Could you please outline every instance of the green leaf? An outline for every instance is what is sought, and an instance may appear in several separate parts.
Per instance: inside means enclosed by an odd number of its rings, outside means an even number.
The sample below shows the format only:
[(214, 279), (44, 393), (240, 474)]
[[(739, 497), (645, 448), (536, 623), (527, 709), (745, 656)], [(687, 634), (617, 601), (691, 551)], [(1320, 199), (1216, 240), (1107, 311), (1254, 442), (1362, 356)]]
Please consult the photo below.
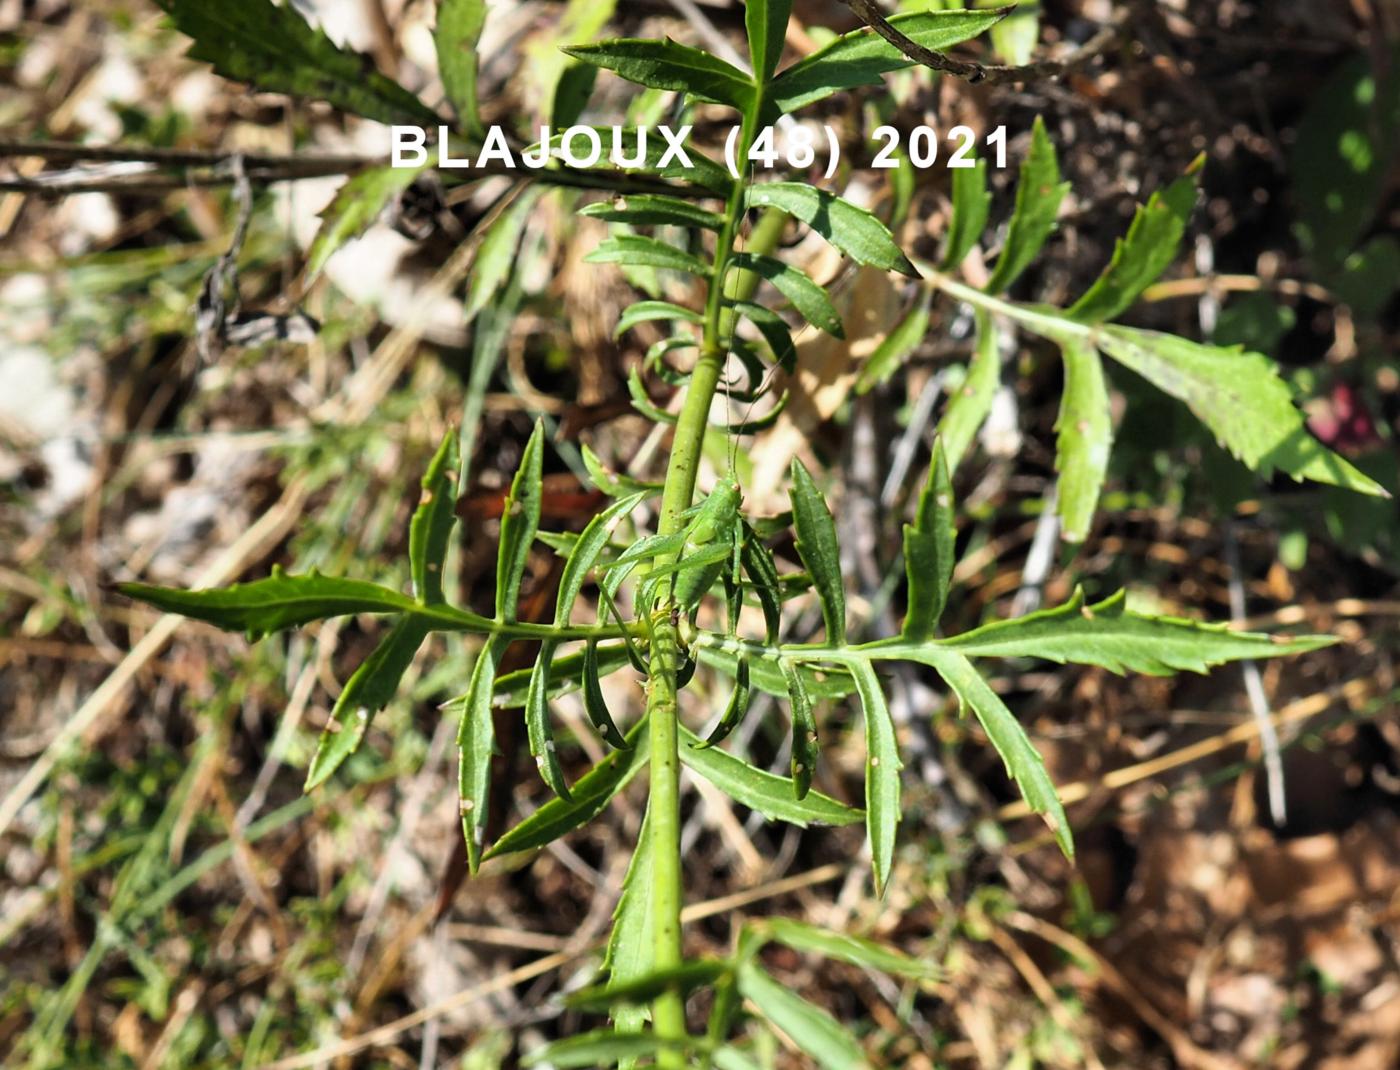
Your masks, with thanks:
[(878, 385), (885, 383), (904, 363), (921, 343), (927, 333), (930, 317), (931, 291), (924, 290), (906, 316), (881, 340), (861, 370), (856, 386), (856, 392), (863, 395)]
[(353, 673), (338, 697), (309, 768), (304, 791), (311, 791), (324, 783), (361, 744), (374, 715), (393, 699), (401, 679), (430, 630), (430, 625), (416, 618), (404, 617), (399, 620), (371, 654)]
[[(632, 168), (622, 168), (610, 163), (605, 167), (589, 169), (611, 174), (640, 172), (670, 179), (679, 179), (697, 184), (721, 197), (728, 197), (733, 187), (733, 180), (723, 166), (686, 143), (685, 152), (689, 166), (676, 155), (669, 152), (668, 143), (653, 130), (645, 133), (641, 163)], [(591, 127), (599, 138), (602, 160), (610, 161), (619, 154), (629, 160), (637, 155), (639, 135), (638, 129), (607, 126)], [(554, 159), (562, 157), (562, 140), (556, 137), (551, 139), (550, 154)], [(540, 148), (537, 142), (526, 150), (536, 156)], [(663, 167), (661, 160), (668, 154), (671, 158)]]
[(478, 137), (484, 134), (478, 106), (478, 63), (477, 46), (486, 16), (485, 0), (439, 0), (435, 39), (439, 71), (447, 96), (466, 132)]
[(330, 203), (320, 214), (322, 223), (308, 253), (305, 272), (308, 279), (319, 275), (333, 255), (349, 242), (359, 237), (372, 226), (391, 202), (412, 184), (424, 168), (379, 166), (366, 168), (348, 179), (339, 189)]
[[(598, 644), (590, 641), (586, 646), (582, 656), (582, 686), (585, 711), (591, 722), (602, 737), (614, 748), (626, 748), (628, 744), (621, 734), (609, 711), (600, 686), (601, 669)], [(625, 645), (617, 649), (620, 656), (619, 667), (628, 661)]]
[(1279, 377), (1273, 362), (1261, 354), (1230, 348), (1208, 346), (1168, 334), (1109, 324), (1096, 330), (1093, 336), (1102, 352), (1139, 374), (1166, 393), (1184, 402), (1232, 455), (1267, 478), (1277, 468), (1297, 480), (1308, 479), (1378, 496), (1390, 497), (1384, 488), (1316, 440), (1307, 430), (1303, 415), (1294, 404), (1292, 388)]
[[(611, 983), (624, 986), (654, 970), (654, 926), (651, 877), (654, 871), (654, 847), (651, 832), (650, 800), (624, 880), (605, 954), (603, 968)], [(624, 1004), (611, 1009), (611, 1017), (619, 1032), (640, 1032), (648, 1017), (647, 1009)]]
[(958, 268), (985, 231), (988, 223), (992, 198), (987, 186), (987, 161), (978, 159), (973, 167), (952, 169), (952, 212), (949, 224), (946, 250), (941, 266), (946, 272)]
[(964, 709), (970, 708), (977, 716), (993, 745), (1002, 758), (1008, 775), (1016, 782), (1028, 806), (1043, 817), (1067, 858), (1074, 857), (1072, 833), (1055, 788), (1049, 777), (1040, 754), (1031, 743), (1020, 723), (991, 688), (969, 660), (957, 651), (943, 646), (928, 645), (912, 658), (933, 667), (957, 695)]
[(661, 195), (634, 194), (626, 197), (592, 203), (579, 210), (578, 214), (611, 222), (619, 222), (631, 225), (670, 225), (688, 228), (695, 227), (717, 231), (723, 227), (724, 219), (720, 215), (693, 203), (679, 198)]
[(876, 942), (812, 925), (794, 918), (775, 916), (756, 923), (755, 927), (759, 932), (795, 950), (894, 975), (920, 979), (937, 977), (940, 973), (933, 964), (912, 958)]
[(475, 873), (482, 859), (490, 790), (490, 763), (496, 745), (491, 704), (493, 682), (499, 662), (509, 644), (505, 637), (494, 636), (485, 643), (474, 664), (468, 691), (460, 701), (461, 711), (457, 737), (459, 757), (459, 807), (470, 872)]
[(833, 246), (859, 264), (898, 272), (917, 278), (918, 272), (897, 245), (889, 229), (871, 213), (838, 196), (804, 183), (792, 182), (767, 182), (748, 187), (749, 206), (774, 208), (803, 221)]
[(668, 991), (679, 991), (684, 997), (700, 988), (708, 986), (730, 971), (728, 963), (714, 959), (693, 959), (678, 965), (649, 972), (623, 982), (616, 982), (584, 988), (566, 997), (565, 1002), (567, 1007), (584, 1010), (605, 1010), (617, 1003), (646, 1004)]
[(527, 1054), (521, 1061), (522, 1066), (544, 1065), (557, 1068), (586, 1068), (612, 1066), (623, 1060), (647, 1057), (667, 1051), (692, 1051), (699, 1045), (698, 1040), (673, 1041), (651, 1034), (603, 1029), (579, 1034), (552, 1042)]
[(903, 526), (905, 566), (908, 589), (908, 608), (902, 630), (903, 636), (911, 641), (931, 637), (945, 608), (955, 561), (954, 499), (951, 478), (941, 440), (936, 440), (927, 480), (919, 498), (914, 524)]
[(612, 752), (576, 782), (568, 799), (558, 797), (550, 799), (500, 838), (483, 857), (487, 859), (510, 853), (540, 848), (593, 820), (646, 764), (650, 751), (643, 717), (627, 735), (627, 748)]
[(751, 271), (768, 281), (794, 306), (801, 315), (816, 327), (837, 338), (844, 338), (844, 327), (826, 291), (802, 271), (774, 258), (754, 253), (738, 253), (731, 260), (732, 267)]
[(894, 726), (876, 670), (868, 660), (852, 663), (851, 669), (864, 713), (867, 754), (865, 776), (866, 825), (872, 860), (873, 877), (877, 894), (882, 896), (892, 870), (898, 823), (901, 816), (901, 787), (900, 770), (904, 767), (899, 755)]
[(117, 583), (116, 591), (167, 612), (198, 619), (227, 630), (243, 631), (253, 640), (284, 629), (327, 618), (364, 613), (400, 612), (416, 608), (414, 601), (395, 591), (369, 582), (323, 576), (314, 570), (304, 574), (287, 574), (274, 565), (271, 576), (253, 582), (212, 589), (186, 590), (135, 583)]
[(1058, 509), (1062, 524), (1063, 537), (1070, 542), (1080, 543), (1088, 536), (1109, 460), (1113, 433), (1109, 398), (1099, 353), (1079, 339), (1067, 338), (1061, 346), (1065, 375), (1060, 411), (1055, 428), (1057, 432)]
[(1035, 258), (1054, 230), (1060, 205), (1070, 186), (1067, 182), (1062, 183), (1056, 153), (1041, 117), (1037, 116), (1033, 124), (1031, 148), (1020, 169), (1015, 206), (1003, 248), (985, 292), (995, 294), (1005, 292)]
[[(879, 85), (883, 74), (913, 66), (912, 60), (868, 29), (861, 29), (841, 36), (783, 71), (772, 83), (765, 95), (781, 113), (791, 112), (843, 90), (869, 85)], [(945, 51), (984, 32), (1006, 15), (1006, 9), (994, 11), (956, 11), (915, 13), (893, 16), (888, 20), (890, 25), (918, 44), (934, 51)]]
[(835, 646), (845, 645), (846, 637), (845, 601), (840, 562), (840, 553), (834, 521), (824, 498), (800, 460), (794, 458), (791, 468), (792, 483), (789, 492), (793, 507), (797, 551), (809, 574), (820, 599), (828, 642)]
[(587, 106), (596, 84), (598, 67), (573, 61), (564, 67), (555, 86), (550, 113), (550, 125), (552, 129), (562, 131), (576, 125)]
[(784, 50), (785, 36), (791, 13), (792, 0), (753, 0), (745, 5), (746, 28), (751, 64), (754, 74), (754, 80), (760, 87), (771, 80)]
[(819, 741), (811, 699), (806, 691), (802, 677), (796, 665), (787, 660), (781, 660), (780, 665), (786, 686), (791, 712), (792, 736), (791, 767), (795, 797), (800, 800), (808, 794), (819, 753)]
[[(836, 668), (817, 670), (803, 664), (800, 668), (808, 695), (814, 700), (843, 698), (853, 692), (854, 685), (848, 673)], [(750, 658), (751, 677), (752, 685), (767, 694), (780, 698), (786, 698), (788, 694), (785, 678), (773, 658)], [(718, 649), (714, 646), (704, 645), (698, 651), (699, 661), (731, 677), (736, 677), (739, 658), (733, 650)], [(714, 635), (721, 646), (725, 637)]]
[(736, 670), (735, 685), (722, 716), (711, 733), (700, 746), (704, 748), (712, 747), (723, 741), (743, 719), (749, 708), (752, 695), (750, 658), (741, 654), (738, 658)]
[(550, 722), (550, 713), (548, 699), (548, 670), (558, 644), (546, 640), (541, 645), (533, 667), (525, 705), (525, 718), (530, 749), (542, 778), (552, 791), (564, 801), (570, 801), (571, 794), (560, 764)]
[[(580, 688), (583, 675), (584, 651), (555, 658), (549, 669), (549, 698), (554, 699)], [(525, 668), (497, 676), (493, 691), (493, 705), (498, 708), (517, 708), (524, 707), (529, 681), (533, 673), (533, 668)], [(605, 643), (597, 645), (600, 676), (607, 676), (629, 663), (623, 643)]]
[(743, 112), (750, 108), (755, 90), (753, 82), (746, 74), (717, 57), (671, 40), (635, 39), (606, 40), (595, 44), (565, 47), (564, 52), (580, 61), (611, 70), (627, 80), (652, 88), (683, 92), (702, 100), (729, 105)]
[(963, 382), (954, 391), (938, 427), (938, 436), (943, 443), (949, 470), (955, 471), (989, 413), (1001, 376), (1001, 357), (997, 327), (991, 315), (980, 308), (975, 313), (977, 327), (974, 351)]
[(1172, 617), (1143, 615), (1127, 609), (1124, 590), (1096, 604), (1088, 606), (1082, 589), (1077, 589), (1068, 603), (1011, 620), (995, 621), (941, 643), (972, 657), (1036, 657), (1058, 662), (1096, 665), (1120, 674), (1131, 671), (1164, 676), (1180, 671), (1206, 672), (1213, 666), (1244, 659), (1261, 659), (1291, 655), (1330, 645), (1337, 640), (1330, 636), (1285, 637), (1231, 630), (1227, 624), (1212, 624)]
[(544, 191), (539, 187), (531, 187), (521, 191), (503, 213), (491, 223), (478, 248), (467, 283), (464, 313), (465, 322), (472, 322), (482, 310), (493, 301), (514, 270), (521, 238)]
[(409, 552), (414, 596), (426, 604), (443, 603), (443, 566), (451, 533), (456, 521), (454, 487), (458, 466), (458, 433), (449, 428), (421, 480), (420, 500), (410, 523)]
[(1186, 177), (1177, 180), (1163, 192), (1154, 192), (1145, 206), (1139, 206), (1125, 238), (1117, 240), (1112, 260), (1091, 287), (1065, 314), (1081, 322), (1101, 322), (1114, 319), (1133, 304), (1146, 288), (1154, 282), (1175, 259), (1197, 197), (1196, 175), (1202, 162), (1199, 158)]
[(849, 807), (816, 791), (809, 791), (804, 798), (797, 798), (793, 781), (758, 768), (718, 747), (708, 747), (683, 725), (680, 730), (681, 744), (679, 750), (682, 762), (737, 802), (761, 813), (770, 820), (779, 820), (806, 828), (809, 824), (841, 826), (859, 822), (864, 816), (860, 810)]
[(496, 612), (498, 619), (512, 623), (517, 617), (520, 586), (540, 520), (543, 488), (542, 484), (543, 422), (537, 422), (525, 449), (503, 508), (496, 580)]
[(750, 302), (736, 301), (729, 306), (753, 323), (768, 345), (775, 363), (790, 373), (795, 367), (797, 356), (795, 344), (787, 324), (776, 312)]
[(159, 5), (169, 14), (176, 28), (193, 39), (189, 57), (211, 63), (221, 76), (249, 83), (261, 90), (326, 101), (340, 109), (387, 124), (436, 125), (440, 117), (409, 91), (376, 70), (372, 58), (335, 45), (322, 30), (311, 27), (291, 4), (276, 5), (269, 0), (242, 0), (234, 5), (222, 0), (158, 0)]
[(614, 332), (614, 337), (618, 337), (639, 323), (660, 320), (677, 320), (697, 324), (703, 322), (703, 316), (692, 310), (671, 302), (659, 300), (645, 300), (634, 303), (622, 312)]
[(561, 577), (555, 611), (555, 624), (562, 627), (569, 624), (571, 612), (589, 572), (594, 566), (603, 550), (607, 547), (614, 530), (623, 519), (630, 515), (646, 496), (646, 492), (638, 492), (614, 502), (590, 520), (570, 552)]
[(742, 568), (749, 578), (765, 619), (765, 644), (774, 645), (778, 642), (781, 625), (781, 603), (782, 599), (781, 582), (771, 550), (761, 540), (749, 523), (741, 517), (742, 538), (740, 556)]
[(784, 1033), (823, 1070), (869, 1070), (869, 1064), (854, 1037), (829, 1013), (801, 998), (787, 986), (780, 984), (753, 962), (748, 962), (738, 971), (739, 989), (743, 996), (754, 1004), (762, 1016)]
[(588, 263), (613, 263), (631, 266), (653, 267), (706, 276), (710, 269), (700, 258), (684, 250), (654, 238), (636, 235), (616, 235), (606, 239), (584, 258)]
[(611, 497), (619, 497), (638, 492), (644, 492), (649, 496), (661, 494), (662, 484), (641, 481), (625, 474), (618, 473), (608, 468), (587, 444), (582, 444), (580, 450), (582, 458), (590, 479), (596, 488)]

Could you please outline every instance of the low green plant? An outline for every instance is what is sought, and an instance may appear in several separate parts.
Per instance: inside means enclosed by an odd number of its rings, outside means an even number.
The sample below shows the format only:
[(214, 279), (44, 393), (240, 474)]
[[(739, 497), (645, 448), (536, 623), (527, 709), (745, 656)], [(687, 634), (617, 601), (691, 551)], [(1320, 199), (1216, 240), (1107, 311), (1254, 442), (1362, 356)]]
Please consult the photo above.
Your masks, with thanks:
[[(611, 473), (585, 453), (597, 486), (613, 499), (577, 534), (541, 530), (545, 427), (531, 435), (504, 502), (491, 616), (451, 603), (444, 575), (466, 456), (449, 433), (429, 464), (409, 533), (411, 594), (361, 578), (284, 573), (218, 590), (187, 591), (125, 582), (122, 592), (160, 608), (259, 636), (336, 616), (378, 613), (389, 623), (384, 639), (348, 680), (307, 774), (308, 791), (324, 783), (358, 747), (422, 644), (434, 632), (469, 633), (481, 643), (464, 693), (446, 709), (459, 720), (460, 813), (471, 870), (499, 855), (537, 849), (591, 820), (643, 769), (649, 801), (596, 985), (570, 997), (576, 1007), (608, 1013), (612, 1024), (533, 1051), (529, 1060), (557, 1066), (626, 1065), (750, 1067), (738, 1024), (745, 1002), (823, 1068), (861, 1067), (867, 1058), (849, 1029), (769, 976), (758, 954), (768, 942), (907, 977), (926, 977), (930, 966), (863, 939), (777, 918), (749, 924), (723, 959), (687, 958), (681, 924), (680, 770), (684, 765), (744, 806), (795, 825), (865, 824), (876, 894), (891, 880), (901, 808), (901, 759), (880, 670), (895, 661), (929, 667), (982, 726), (1032, 810), (1043, 817), (1064, 854), (1073, 856), (1071, 827), (1036, 748), (981, 672), (986, 659), (1035, 658), (1143, 673), (1203, 672), (1224, 662), (1295, 654), (1331, 643), (1329, 636), (1277, 637), (1133, 611), (1122, 592), (1093, 603), (1080, 590), (1064, 605), (952, 635), (938, 634), (954, 575), (957, 515), (952, 475), (986, 417), (1000, 376), (999, 323), (1051, 340), (1065, 356), (1065, 386), (1058, 428), (1059, 512), (1067, 539), (1082, 541), (1097, 507), (1113, 434), (1101, 355), (1123, 365), (1182, 402), (1247, 466), (1379, 494), (1380, 487), (1308, 436), (1289, 389), (1266, 357), (1114, 323), (1173, 260), (1196, 197), (1193, 173), (1145, 203), (1098, 280), (1067, 309), (1015, 302), (1004, 295), (1050, 238), (1066, 190), (1045, 125), (1036, 121), (1001, 250), (983, 287), (954, 276), (988, 226), (987, 165), (954, 171), (954, 211), (940, 265), (916, 264), (877, 216), (809, 182), (736, 179), (693, 147), (694, 167), (663, 166), (654, 155), (631, 172), (552, 165), (521, 180), (624, 194), (583, 208), (616, 229), (588, 258), (634, 272), (680, 272), (701, 280), (707, 298), (694, 309), (650, 296), (622, 313), (619, 333), (647, 321), (672, 325), (631, 380), (640, 411), (674, 424), (664, 480), (650, 485)], [(750, 516), (734, 470), (696, 502), (704, 441), (717, 394), (750, 405), (768, 393), (771, 367), (793, 367), (795, 318), (840, 337), (843, 325), (827, 289), (774, 251), (783, 226), (795, 217), (856, 263), (904, 274), (924, 290), (862, 374), (864, 390), (888, 377), (927, 332), (929, 298), (936, 291), (976, 309), (975, 354), (948, 409), (903, 537), (905, 614), (898, 634), (852, 640), (837, 531), (818, 476), (792, 463), (789, 515)], [(681, 108), (720, 104), (735, 114), (738, 160), (783, 116), (912, 64), (903, 52), (867, 29), (844, 35), (780, 71), (790, 2), (751, 0), (745, 11), (751, 72), (673, 40), (619, 39), (569, 47), (555, 100), (556, 117), (578, 118), (598, 67), (646, 88), (645, 107), (673, 92)], [(441, 121), (431, 109), (302, 22), (290, 6), (247, 0), (235, 25), (215, 0), (165, 0), (165, 7), (219, 71), (269, 89), (310, 94), (378, 120)], [(495, 708), (520, 709), (541, 777), (555, 796), (493, 843), (486, 840)], [(825, 737), (818, 704), (851, 696), (863, 712), (866, 757), (863, 807), (850, 806), (811, 788)], [(480, 3), (443, 0), (438, 11), (443, 75), (465, 143), (481, 138), (473, 51), (486, 11)], [(756, 690), (786, 698), (792, 729), (790, 777), (775, 776), (719, 746), (746, 715)], [(407, 179), (384, 167), (353, 178), (332, 207), (311, 257), (316, 267), (367, 226)], [(527, 193), (491, 218), (468, 294), (471, 314), (488, 314), (491, 295), (505, 285), (531, 203)], [(571, 783), (555, 739), (551, 699), (575, 689), (610, 754)], [(889, 24), (921, 47), (941, 52), (997, 27), (1006, 9), (917, 13), (893, 17)], [(519, 620), (520, 589), (531, 553), (541, 540), (565, 558), (552, 622)], [(681, 720), (677, 698), (701, 663), (733, 683), (704, 740)], [(606, 707), (599, 678), (632, 669), (645, 680), (645, 714), (624, 731)], [(784, 628), (794, 598), (820, 605), (822, 636), (790, 642)], [(662, 378), (682, 395), (674, 415), (650, 402), (641, 373)], [(769, 543), (791, 530), (802, 571), (783, 573)], [(703, 987), (714, 993), (703, 1032), (687, 1019), (686, 998)], [(530, 668), (502, 673), (506, 651), (520, 641), (540, 645)], [(634, 513), (657, 498), (655, 532), (636, 531)], [(578, 603), (590, 583), (598, 592), (595, 618), (581, 624)], [(726, 426), (729, 435), (751, 433), (763, 420)], [(773, 312), (770, 291), (789, 307)]]

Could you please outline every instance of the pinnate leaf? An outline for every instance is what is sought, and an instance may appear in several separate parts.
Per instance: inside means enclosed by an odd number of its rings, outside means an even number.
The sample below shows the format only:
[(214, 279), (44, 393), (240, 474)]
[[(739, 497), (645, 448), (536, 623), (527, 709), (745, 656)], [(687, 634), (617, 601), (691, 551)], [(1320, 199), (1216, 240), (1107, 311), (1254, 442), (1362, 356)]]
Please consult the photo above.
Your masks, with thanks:
[(943, 444), (949, 469), (955, 471), (989, 413), (1001, 378), (1001, 355), (996, 322), (985, 310), (978, 309), (976, 313), (976, 336), (973, 354), (962, 383), (955, 390), (938, 427), (938, 435)]
[(490, 786), (490, 766), (495, 740), (491, 703), (493, 682), (499, 662), (509, 644), (504, 637), (492, 637), (483, 645), (474, 665), (467, 693), (458, 702), (461, 710), (457, 738), (459, 761), (459, 808), (470, 871), (475, 873), (481, 861), (487, 821)]
[(974, 167), (952, 169), (953, 195), (946, 250), (942, 264), (943, 270), (953, 270), (958, 267), (981, 237), (987, 226), (992, 198), (987, 186), (987, 165), (985, 160), (978, 160)]
[(718, 231), (723, 225), (723, 217), (692, 202), (670, 196), (642, 194), (589, 204), (580, 210), (580, 215), (612, 222), (620, 222), (632, 225), (670, 225), (682, 227), (696, 227)]
[(792, 741), (790, 760), (795, 798), (800, 800), (808, 794), (819, 753), (819, 741), (811, 699), (806, 690), (803, 678), (796, 665), (786, 659), (780, 663), (786, 685), (791, 713)]
[(637, 235), (615, 235), (604, 240), (584, 258), (587, 263), (614, 263), (629, 266), (653, 267), (689, 273), (703, 276), (709, 273), (709, 266), (692, 253), (654, 238)]
[(443, 581), (443, 567), (449, 539), (456, 521), (453, 489), (458, 467), (458, 434), (449, 428), (421, 480), (420, 500), (410, 522), (409, 555), (415, 597), (426, 604), (444, 602)]
[(503, 507), (496, 582), (496, 613), (499, 620), (514, 621), (517, 616), (520, 586), (539, 524), (542, 502), (543, 423), (538, 422), (527, 444)]

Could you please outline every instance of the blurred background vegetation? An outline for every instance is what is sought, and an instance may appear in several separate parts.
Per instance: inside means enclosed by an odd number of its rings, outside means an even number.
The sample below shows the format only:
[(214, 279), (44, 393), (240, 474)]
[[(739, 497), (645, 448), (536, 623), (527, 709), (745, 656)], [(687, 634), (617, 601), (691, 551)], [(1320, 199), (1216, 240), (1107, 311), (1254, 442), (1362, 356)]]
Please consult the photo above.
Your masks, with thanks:
[[(513, 1066), (522, 1050), (575, 1024), (557, 996), (595, 964), (641, 813), (635, 793), (567, 843), (460, 880), (452, 732), (438, 705), (463, 689), (467, 650), (439, 636), (340, 776), (303, 798), (303, 770), (346, 675), (380, 637), (373, 618), (342, 620), (254, 643), (166, 620), (105, 592), (112, 578), (199, 586), (292, 567), (406, 583), (405, 540), (419, 472), (470, 396), (484, 424), (458, 557), (465, 601), (488, 602), (502, 485), (538, 415), (557, 444), (546, 507), (556, 527), (581, 523), (595, 506), (580, 449), (644, 478), (659, 472), (665, 444), (630, 407), (625, 376), (645, 352), (646, 332), (611, 337), (635, 278), (579, 263), (602, 232), (566, 190), (523, 195), (505, 245), (472, 265), (467, 237), (507, 191), (508, 179), (455, 198), (426, 181), (313, 276), (306, 253), (340, 176), (257, 182), (237, 263), (243, 318), (267, 338), (220, 349), (200, 345), (193, 305), (242, 216), (225, 171), (110, 162), (73, 170), (18, 150), (18, 138), (267, 155), (382, 155), (386, 130), (315, 105), (226, 83), (195, 62), (146, 0), (0, 0), (0, 180), (58, 175), (68, 190), (0, 192), (0, 1061), (34, 1067)], [(743, 912), (783, 912), (870, 933), (942, 964), (942, 981), (909, 985), (793, 955), (773, 966), (860, 1031), (874, 1065), (908, 1067), (1393, 1067), (1400, 1057), (1400, 728), (1396, 718), (1396, 504), (1309, 484), (1263, 485), (1216, 447), (1176, 403), (1113, 369), (1117, 441), (1101, 516), (1081, 549), (1058, 548), (1046, 517), (1061, 366), (1052, 347), (1024, 339), (957, 490), (965, 503), (957, 626), (1065, 599), (1077, 582), (1178, 614), (1338, 632), (1347, 643), (1291, 661), (1172, 682), (1013, 663), (996, 680), (1065, 787), (1081, 848), (1076, 869), (1027, 821), (981, 733), (917, 672), (897, 681), (909, 813), (890, 893), (871, 898), (857, 831), (778, 827), (689, 785), (685, 837), (695, 949), (725, 945)], [(1150, 294), (1134, 322), (1270, 353), (1302, 393), (1314, 433), (1388, 487), (1397, 486), (1400, 401), (1400, 11), (1391, 0), (1047, 1), (1008, 20), (994, 45), (1011, 63), (1072, 48), (1124, 13), (1125, 36), (1085, 70), (1041, 86), (978, 88), (913, 72), (891, 79), (891, 95), (836, 97), (827, 119), (860, 137), (880, 122), (1009, 127), (1015, 161), (1035, 115), (1045, 116), (1073, 190), (1051, 250), (1018, 285), (1018, 297), (1059, 303), (1094, 277), (1138, 201), (1208, 154), (1186, 258)], [(803, 338), (793, 404), (777, 426), (742, 444), (739, 469), (751, 509), (781, 510), (776, 478), (795, 454), (834, 473), (855, 605), (868, 621), (887, 615), (900, 488), (921, 479), (932, 421), (967, 355), (969, 322), (941, 301), (911, 359), (882, 383), (861, 381), (867, 357), (918, 295), (880, 272), (859, 271), (838, 286), (849, 339)], [(523, 129), (548, 111), (564, 66), (557, 44), (646, 29), (707, 45), (742, 40), (742, 8), (730, 2), (504, 0), (491, 6), (482, 48), (485, 119)], [(298, 8), (436, 105), (439, 101), (429, 0), (295, 0)], [(948, 172), (936, 167), (891, 187), (884, 172), (852, 171), (851, 195), (884, 211), (903, 203), (905, 245), (933, 257), (948, 219)], [(502, 813), (525, 814), (544, 798), (517, 728), (504, 723)], [(1255, 725), (1262, 709), (1282, 735), (1288, 819), (1269, 819)], [(793, 51), (853, 24), (842, 4), (798, 3)], [(773, 706), (743, 741), (755, 761), (785, 763), (786, 725)], [(860, 742), (833, 745), (822, 791), (859, 796)], [(616, 116), (628, 90), (603, 79), (592, 107)], [(824, 278), (823, 248), (793, 231), (794, 253)], [(531, 567), (543, 600), (555, 562), (542, 550)], [(1015, 171), (992, 172), (1002, 219)], [(689, 697), (698, 722), (710, 697), (702, 679)], [(779, 1045), (770, 1065), (801, 1065)]]

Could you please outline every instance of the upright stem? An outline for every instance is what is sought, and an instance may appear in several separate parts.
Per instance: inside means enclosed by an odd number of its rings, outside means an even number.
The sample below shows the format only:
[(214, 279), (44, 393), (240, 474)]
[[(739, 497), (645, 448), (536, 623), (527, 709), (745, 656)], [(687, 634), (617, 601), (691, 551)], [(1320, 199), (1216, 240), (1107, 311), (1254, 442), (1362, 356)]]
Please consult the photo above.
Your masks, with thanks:
[[(677, 628), (669, 613), (659, 613), (653, 624), (647, 701), (650, 741), (650, 799), (648, 811), (652, 841), (652, 912), (654, 932), (654, 966), (661, 971), (683, 962), (680, 915), (682, 903), (680, 834), (677, 672), (680, 646)], [(658, 525), (658, 534), (669, 535), (681, 529), (681, 514), (691, 505), (711, 406), (727, 359), (726, 319), (724, 313), (724, 282), (745, 204), (745, 183), (739, 180), (729, 198), (724, 226), (718, 236), (712, 268), (699, 356), (692, 372), (676, 427), (664, 485)], [(659, 1037), (681, 1039), (687, 1035), (684, 1002), (679, 992), (668, 991), (653, 1003), (654, 1028)], [(686, 1066), (680, 1050), (666, 1050), (660, 1053), (657, 1066), (673, 1070)], [(740, 159), (747, 159), (752, 123), (746, 122), (740, 138)]]

